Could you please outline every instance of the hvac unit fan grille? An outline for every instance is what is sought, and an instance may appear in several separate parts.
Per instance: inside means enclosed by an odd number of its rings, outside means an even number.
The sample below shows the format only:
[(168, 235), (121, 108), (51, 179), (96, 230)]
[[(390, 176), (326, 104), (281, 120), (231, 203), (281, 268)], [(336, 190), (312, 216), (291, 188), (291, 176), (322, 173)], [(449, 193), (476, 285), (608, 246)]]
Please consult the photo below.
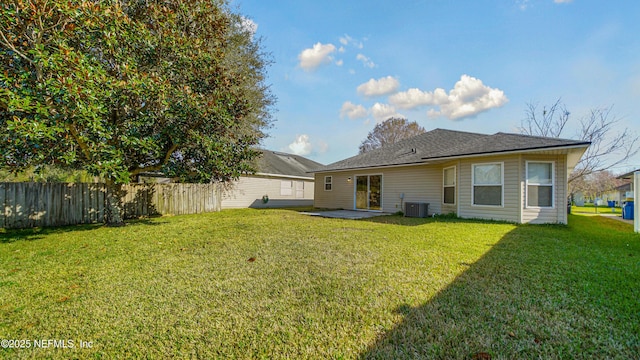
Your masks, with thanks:
[(428, 213), (428, 203), (408, 202), (406, 203), (405, 204), (405, 216), (408, 217), (417, 217), (422, 218), (427, 217)]

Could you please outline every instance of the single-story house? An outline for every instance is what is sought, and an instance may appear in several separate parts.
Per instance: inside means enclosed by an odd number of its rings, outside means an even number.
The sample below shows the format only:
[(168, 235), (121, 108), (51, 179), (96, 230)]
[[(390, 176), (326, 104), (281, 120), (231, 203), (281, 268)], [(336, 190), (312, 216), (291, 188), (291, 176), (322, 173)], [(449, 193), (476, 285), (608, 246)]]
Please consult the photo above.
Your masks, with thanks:
[(625, 185), (618, 187), (620, 191), (621, 201), (628, 201), (626, 200), (632, 201), (634, 198), (634, 196), (636, 185), (634, 181), (634, 174), (640, 172), (640, 169), (639, 169), (623, 174), (617, 177), (617, 179), (627, 180), (629, 183)]
[(632, 216), (633, 218), (634, 230), (636, 233), (640, 233), (640, 206), (637, 204), (640, 200), (640, 169), (638, 169), (619, 176), (617, 178), (631, 181), (631, 191), (628, 192), (625, 200), (628, 204), (631, 202), (633, 203)]
[(617, 187), (610, 191), (606, 192), (601, 196), (604, 201), (614, 201), (616, 204), (616, 206), (621, 206), (626, 200), (628, 195), (632, 193), (632, 184), (631, 182), (623, 184)]
[(253, 174), (241, 176), (238, 181), (228, 184), (222, 192), (221, 209), (237, 208), (264, 208), (281, 207), (312, 206), (314, 194), (314, 178), (308, 172), (312, 169), (322, 166), (322, 164), (298, 155), (266, 150), (259, 150), (261, 154), (257, 160), (256, 167), (257, 171)]
[(397, 143), (318, 168), (313, 171), (315, 178), (314, 206), (320, 208), (336, 208), (393, 213), (400, 211), (408, 212), (407, 205), (426, 210), (427, 215), (454, 213), (463, 218), (477, 218), (501, 220), (518, 223), (567, 223), (567, 184), (568, 176), (590, 144), (589, 142), (505, 133), (489, 135), (440, 129), (436, 129)]

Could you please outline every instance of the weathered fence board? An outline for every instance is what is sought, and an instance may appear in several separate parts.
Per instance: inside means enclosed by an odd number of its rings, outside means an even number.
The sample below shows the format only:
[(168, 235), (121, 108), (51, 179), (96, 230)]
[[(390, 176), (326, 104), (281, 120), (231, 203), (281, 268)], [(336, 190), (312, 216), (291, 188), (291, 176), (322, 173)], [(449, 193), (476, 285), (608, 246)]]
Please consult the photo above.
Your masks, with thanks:
[[(69, 225), (104, 222), (106, 188), (104, 184), (82, 183), (0, 183), (0, 227), (9, 228), (20, 228)], [(220, 187), (216, 184), (132, 184), (121, 186), (121, 194), (123, 217), (127, 219), (157, 215), (173, 214), (178, 215), (220, 211)]]
[(4, 183), (0, 183), (0, 227), (4, 227), (4, 226), (6, 219), (5, 210), (6, 212), (5, 201), (6, 197), (5, 196), (5, 189), (6, 185)]

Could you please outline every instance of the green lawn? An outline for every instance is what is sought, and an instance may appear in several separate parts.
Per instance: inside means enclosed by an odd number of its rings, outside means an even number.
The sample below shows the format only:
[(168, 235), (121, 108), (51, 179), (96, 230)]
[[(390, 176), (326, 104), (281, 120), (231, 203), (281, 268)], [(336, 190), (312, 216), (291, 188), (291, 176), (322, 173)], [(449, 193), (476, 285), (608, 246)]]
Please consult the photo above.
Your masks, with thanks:
[(572, 213), (580, 215), (599, 214), (615, 214), (622, 215), (622, 210), (620, 207), (616, 207), (612, 208), (604, 206), (600, 206), (596, 207), (591, 204), (585, 204), (585, 206), (572, 206)]
[[(316, 218), (285, 210), (246, 210), (199, 215), (155, 218), (119, 228), (91, 226), (21, 231), (0, 231), (0, 339), (30, 340), (32, 349), (0, 349), (0, 358), (288, 358), (292, 359), (315, 358), (477, 358), (489, 353), (493, 359), (556, 358), (636, 358), (640, 352), (640, 235), (632, 233), (632, 226), (612, 219), (571, 215), (569, 226), (537, 226), (448, 219), (410, 219), (394, 216), (361, 221)], [(33, 348), (35, 340), (73, 340), (73, 348)], [(91, 347), (80, 348), (80, 341), (91, 342)]]

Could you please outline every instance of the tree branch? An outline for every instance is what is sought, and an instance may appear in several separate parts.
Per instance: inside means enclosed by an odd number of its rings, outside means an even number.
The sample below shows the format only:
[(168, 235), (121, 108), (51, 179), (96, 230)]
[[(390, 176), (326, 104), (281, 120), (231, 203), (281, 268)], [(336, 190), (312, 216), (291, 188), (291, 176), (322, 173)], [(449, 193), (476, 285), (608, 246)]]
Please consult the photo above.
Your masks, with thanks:
[(130, 171), (131, 176), (135, 176), (141, 173), (146, 172), (153, 171), (157, 171), (161, 170), (164, 165), (167, 164), (170, 159), (172, 154), (177, 150), (179, 146), (177, 144), (173, 144), (166, 153), (163, 159), (159, 164), (145, 167), (137, 168)]
[(80, 135), (77, 129), (74, 124), (68, 124), (67, 127), (70, 133), (76, 142), (79, 146), (83, 154), (86, 158), (87, 160), (91, 160), (91, 150), (87, 144), (82, 140)]
[(5, 35), (5, 33), (6, 29), (0, 23), (0, 36), (1, 40), (0, 43), (1, 43), (7, 47), (12, 51), (32, 65), (35, 65), (35, 62), (17, 49), (16, 48), (13, 44), (9, 42)]

